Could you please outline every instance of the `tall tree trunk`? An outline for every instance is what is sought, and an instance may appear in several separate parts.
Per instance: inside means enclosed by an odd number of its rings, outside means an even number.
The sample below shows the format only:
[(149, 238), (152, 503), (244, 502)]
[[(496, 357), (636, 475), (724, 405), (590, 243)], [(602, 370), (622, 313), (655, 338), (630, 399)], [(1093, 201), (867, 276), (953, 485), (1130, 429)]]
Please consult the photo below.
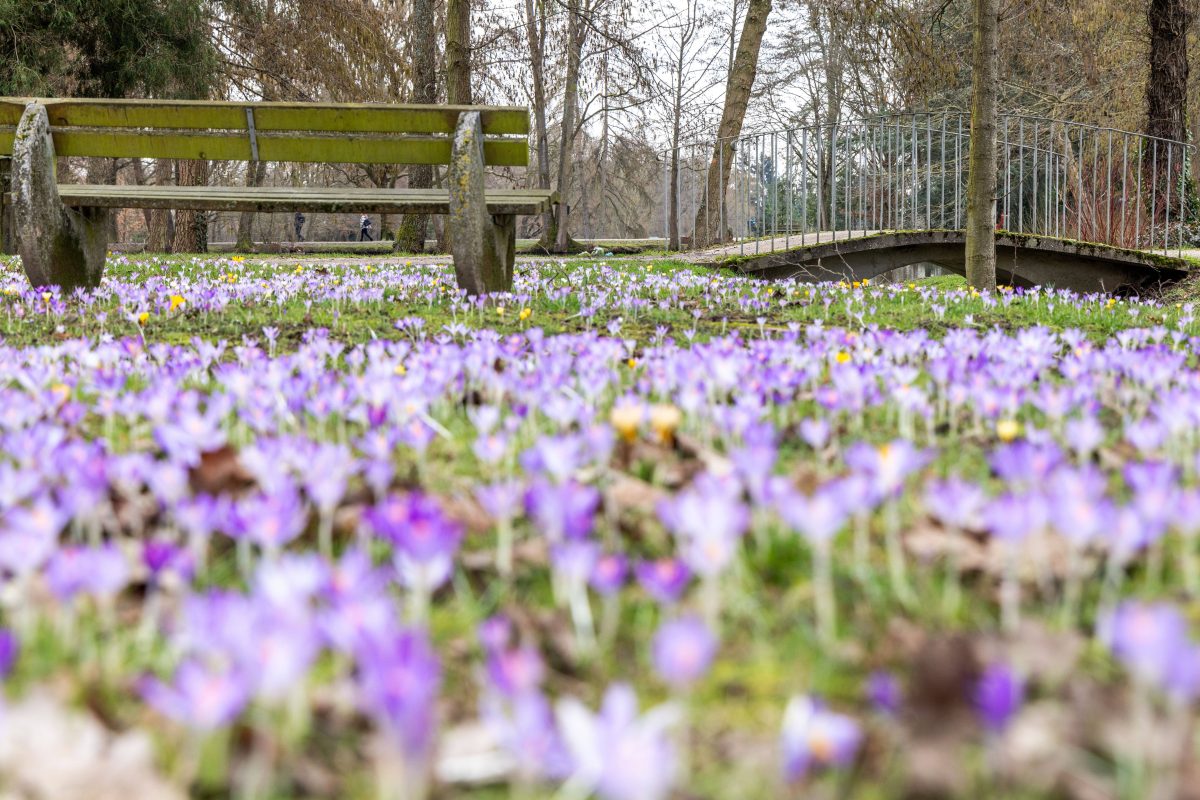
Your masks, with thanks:
[[(413, 102), (423, 104), (433, 104), (437, 102), (438, 94), (436, 79), (436, 41), (433, 36), (421, 35), (412, 38), (412, 60)], [(395, 252), (422, 253), (424, 249), (428, 225), (428, 214), (410, 214), (403, 216), (397, 229), (393, 248)], [(432, 31), (436, 29), (434, 14), (435, 5), (433, 0), (412, 0), (410, 29), (418, 31)], [(409, 188), (431, 188), (433, 184), (433, 168), (429, 165), (414, 165), (409, 168), (408, 183)]]
[(570, 246), (569, 223), (569, 195), (572, 160), (577, 122), (576, 118), (578, 101), (579, 75), (583, 49), (587, 36), (587, 25), (582, 16), (581, 0), (568, 0), (567, 59), (563, 100), (563, 110), (561, 128), (561, 142), (557, 180), (559, 199), (555, 222), (554, 251), (558, 253), (566, 253)]
[[(178, 253), (207, 253), (207, 216), (205, 212), (191, 211), (177, 211), (174, 250)], [(204, 160), (182, 160), (179, 165), (179, 184), (185, 186), (207, 186), (208, 176), (208, 162)]]
[(997, 178), (996, 148), (997, 94), (999, 79), (998, 50), (999, 0), (975, 0), (975, 26), (973, 50), (973, 90), (967, 199), (966, 240), (966, 277), (969, 285), (981, 291), (996, 289), (996, 261), (995, 238)]
[(446, 50), (445, 55), (448, 104), (472, 104), (470, 51), (471, 45), (470, 31), (471, 21), (470, 0), (447, 0), (446, 17)]
[[(146, 251), (156, 253), (166, 253), (171, 252), (172, 236), (170, 211), (165, 209), (151, 209), (149, 218)], [(154, 163), (153, 179), (155, 185), (170, 185), (172, 181), (173, 165), (171, 161), (166, 159), (157, 159)]]
[[(235, 247), (235, 251), (245, 253), (254, 250), (253, 231), (253, 226), (255, 215), (254, 211), (245, 211), (240, 213)], [(246, 178), (245, 185), (252, 188), (261, 186), (265, 178), (266, 168), (266, 162), (248, 162), (246, 169)]]
[(752, 88), (756, 77), (759, 54), (769, 15), (772, 9), (772, 0), (749, 0), (736, 54), (727, 81), (724, 105), (713, 154), (708, 171), (706, 193), (698, 208), (695, 223), (695, 246), (702, 247), (724, 238), (724, 233), (721, 229), (721, 203), (735, 156), (735, 139), (740, 135)]
[[(548, 190), (551, 186), (550, 164), (546, 110), (545, 65), (545, 45), (547, 12), (545, 0), (536, 0), (537, 14), (535, 18), (535, 0), (525, 0), (526, 16), (526, 33), (530, 55), (530, 61), (533, 89), (533, 99), (536, 142), (538, 188)], [(545, 236), (553, 227), (554, 212), (550, 210), (542, 215), (542, 229)]]
[(673, 98), (670, 167), (668, 187), (669, 206), (668, 213), (668, 250), (677, 251), (681, 249), (679, 225), (679, 188), (681, 123), (682, 109), (683, 75), (684, 68), (683, 64), (685, 41), (681, 36), (678, 59), (674, 67), (674, 94)]
[[(1149, 74), (1146, 92), (1148, 135), (1174, 141), (1187, 141), (1187, 92), (1189, 76), (1187, 37), (1193, 21), (1193, 16), (1189, 0), (1148, 0), (1148, 18), (1150, 35)], [(1147, 170), (1158, 170), (1153, 179), (1160, 182), (1158, 195), (1162, 204), (1166, 203), (1166, 193), (1163, 188), (1168, 180), (1175, 180), (1184, 155), (1178, 152), (1171, 165), (1174, 176), (1167, 173), (1167, 159), (1160, 144), (1155, 158), (1155, 148), (1148, 148), (1144, 157)], [(1156, 221), (1164, 209), (1153, 209)], [(1177, 193), (1172, 191), (1172, 197), (1177, 197)]]

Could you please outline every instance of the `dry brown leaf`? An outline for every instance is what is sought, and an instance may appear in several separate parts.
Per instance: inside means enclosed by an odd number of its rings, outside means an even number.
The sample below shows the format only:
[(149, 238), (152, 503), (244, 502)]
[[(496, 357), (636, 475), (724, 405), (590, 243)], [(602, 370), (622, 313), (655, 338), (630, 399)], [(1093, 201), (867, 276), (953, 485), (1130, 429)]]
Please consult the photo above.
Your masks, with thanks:
[(255, 484), (253, 476), (240, 461), (238, 451), (227, 445), (218, 449), (201, 453), (200, 463), (188, 472), (192, 492), (214, 495), (244, 492)]
[(960, 572), (970, 574), (983, 571), (987, 565), (987, 549), (975, 538), (956, 530), (948, 529), (929, 520), (923, 520), (903, 534), (904, 547), (913, 557), (926, 564), (941, 561), (955, 565)]
[(986, 637), (978, 641), (977, 650), (982, 661), (989, 663), (1007, 663), (1027, 680), (1035, 682), (1045, 687), (1058, 687), (1074, 676), (1076, 666), (1086, 647), (1087, 643), (1083, 636), (1073, 630), (1052, 629), (1043, 623), (1025, 619), (1016, 631), (1009, 635)]
[(664, 490), (646, 482), (623, 474), (618, 474), (604, 492), (605, 507), (612, 509), (614, 513), (619, 514), (631, 511), (647, 515), (654, 514), (658, 504), (667, 494)]
[(443, 509), (449, 517), (463, 525), (468, 535), (477, 535), (484, 534), (491, 530), (494, 524), (492, 519), (475, 499), (467, 495), (455, 495), (451, 496), (441, 496), (437, 498)]

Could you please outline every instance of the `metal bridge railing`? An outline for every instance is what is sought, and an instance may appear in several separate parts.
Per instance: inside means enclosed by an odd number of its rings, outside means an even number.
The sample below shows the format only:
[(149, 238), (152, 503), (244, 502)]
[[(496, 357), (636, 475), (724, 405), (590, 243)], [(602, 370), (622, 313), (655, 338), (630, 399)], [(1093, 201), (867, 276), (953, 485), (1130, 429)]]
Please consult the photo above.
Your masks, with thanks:
[[(886, 231), (964, 228), (969, 146), (969, 116), (950, 112), (898, 114), (850, 122), (739, 136), (729, 148), (716, 149), (716, 141), (690, 143), (661, 153), (663, 236), (676, 249), (738, 244), (741, 252), (753, 252)], [(1125, 248), (1162, 251), (1183, 250), (1188, 217), (1190, 172), (1194, 151), (1192, 145), (1119, 130), (1030, 116), (1002, 115), (997, 129), (998, 175), (997, 227), (1018, 233), (1058, 237)], [(729, 174), (723, 186), (710, 192), (708, 178), (715, 151), (716, 166)]]

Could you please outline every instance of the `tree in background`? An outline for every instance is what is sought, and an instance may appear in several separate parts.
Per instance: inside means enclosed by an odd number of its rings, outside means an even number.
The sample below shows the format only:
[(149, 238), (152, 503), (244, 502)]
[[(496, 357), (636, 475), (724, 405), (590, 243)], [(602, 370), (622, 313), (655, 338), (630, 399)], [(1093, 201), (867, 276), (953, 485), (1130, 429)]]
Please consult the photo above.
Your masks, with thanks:
[[(1149, 73), (1146, 85), (1146, 134), (1171, 141), (1185, 141), (1189, 139), (1187, 109), (1189, 75), (1188, 34), (1194, 20), (1189, 0), (1149, 0), (1147, 12), (1149, 31)], [(1157, 169), (1156, 181), (1177, 181), (1186, 168), (1181, 159), (1172, 164), (1165, 158), (1155, 158), (1155, 148), (1146, 148), (1144, 163), (1147, 170)], [(1192, 186), (1182, 189), (1191, 195)], [(1161, 203), (1166, 204), (1165, 192)]]
[(0, 0), (0, 93), (11, 96), (114, 97), (166, 95), (179, 97), (200, 95), (209, 86), (217, 67), (203, 0)]
[(996, 260), (995, 237), (997, 177), (996, 149), (997, 99), (999, 80), (998, 44), (999, 0), (974, 0), (975, 24), (969, 167), (967, 190), (966, 235), (966, 277), (969, 285), (982, 291), (996, 289)]
[[(410, 30), (427, 33), (412, 37), (409, 43), (412, 61), (412, 102), (422, 104), (434, 104), (438, 99), (437, 74), (436, 70), (437, 50), (436, 37), (432, 34), (436, 29), (434, 0), (412, 0), (410, 15)], [(394, 245), (394, 251), (420, 253), (424, 251), (429, 216), (425, 214), (411, 214), (405, 216), (397, 230)], [(430, 189), (434, 184), (434, 171), (431, 165), (414, 165), (408, 169), (408, 187)], [(469, 93), (469, 75), (466, 89)]]
[(447, 0), (445, 33), (446, 39), (446, 74), (448, 102), (453, 105), (458, 104), (466, 105), (472, 103), (471, 72), (472, 68), (471, 49), (471, 13), (470, 0)]
[[(668, 249), (680, 250), (680, 197), (681, 145), (687, 134), (705, 134), (707, 130), (697, 130), (697, 119), (687, 122), (689, 130), (685, 131), (685, 114), (696, 106), (701, 98), (714, 87), (714, 62), (721, 56), (721, 48), (714, 46), (713, 24), (714, 16), (699, 0), (683, 0), (682, 17), (676, 24), (668, 25), (659, 40), (663, 61), (661, 65), (667, 73), (664, 90), (669, 120), (669, 167), (667, 188), (668, 196)], [(700, 125), (708, 121), (701, 118)]]
[(740, 134), (757, 72), (760, 51), (772, 5), (771, 0), (750, 0), (736, 51), (728, 77), (721, 120), (717, 132), (717, 139), (708, 169), (706, 198), (699, 206), (695, 221), (695, 246), (703, 246), (723, 239), (720, 215), (709, 208), (709, 202), (713, 203), (724, 194), (735, 156), (735, 140)]

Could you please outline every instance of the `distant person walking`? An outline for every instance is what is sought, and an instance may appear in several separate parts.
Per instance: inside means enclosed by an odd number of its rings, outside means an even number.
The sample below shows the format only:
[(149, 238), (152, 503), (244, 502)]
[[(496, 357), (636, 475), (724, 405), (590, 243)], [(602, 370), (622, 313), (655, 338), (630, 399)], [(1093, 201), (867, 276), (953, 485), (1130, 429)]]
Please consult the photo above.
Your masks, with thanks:
[(360, 242), (365, 241), (374, 241), (371, 233), (372, 227), (372, 222), (369, 216), (365, 214), (363, 214), (360, 219)]
[(305, 215), (301, 212), (295, 212), (294, 223), (296, 238), (298, 242), (304, 241), (302, 230), (306, 220)]

